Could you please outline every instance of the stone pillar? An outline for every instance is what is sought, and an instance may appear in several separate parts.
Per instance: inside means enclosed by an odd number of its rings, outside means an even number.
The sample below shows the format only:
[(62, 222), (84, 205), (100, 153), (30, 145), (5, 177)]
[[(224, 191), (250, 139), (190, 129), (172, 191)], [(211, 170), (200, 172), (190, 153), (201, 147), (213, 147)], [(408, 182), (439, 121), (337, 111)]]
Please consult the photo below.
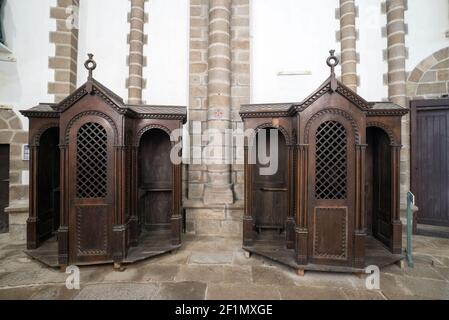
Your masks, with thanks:
[[(190, 0), (190, 60), (189, 83), (189, 129), (191, 136), (190, 162), (187, 168), (186, 182), (187, 188), (183, 201), (187, 219), (186, 223), (187, 231), (203, 235), (241, 236), (244, 201), (244, 169), (243, 162), (230, 164), (214, 164), (206, 163), (204, 157), (201, 162), (197, 155), (215, 149), (214, 147), (203, 150), (208, 143), (201, 135), (207, 129), (216, 129), (223, 133), (225, 129), (243, 128), (239, 113), (241, 104), (249, 103), (250, 91), (249, 0)], [(227, 140), (224, 153), (220, 143), (222, 155), (217, 158), (237, 156), (230, 151), (235, 151)], [(241, 149), (238, 158), (243, 159), (243, 153)]]
[[(406, 88), (406, 64), (407, 52), (405, 43), (406, 25), (404, 20), (406, 5), (406, 0), (387, 0), (385, 10), (387, 17), (387, 21), (386, 34), (387, 38), (388, 86), (389, 100), (403, 107), (408, 108)], [(402, 141), (403, 147), (401, 155), (401, 206), (405, 208), (406, 202), (406, 194), (410, 188), (410, 159), (409, 152), (410, 148), (409, 127), (409, 117), (407, 114), (402, 121)]]
[(143, 53), (143, 49), (146, 39), (144, 32), (144, 25), (147, 19), (145, 12), (145, 0), (130, 0), (131, 4), (131, 9), (128, 18), (130, 25), (130, 32), (128, 37), (129, 47), (128, 66), (129, 64), (129, 78), (127, 79), (128, 97), (128, 102), (131, 104), (142, 104), (142, 91), (145, 86), (145, 81), (143, 78), (143, 68), (145, 64), (145, 59)]
[[(208, 101), (207, 124), (209, 132), (209, 143), (210, 149), (207, 153), (210, 158), (205, 160), (212, 160), (217, 161), (217, 164), (207, 164), (207, 182), (205, 190), (204, 199), (205, 204), (233, 204), (233, 198), (230, 169), (230, 165), (224, 163), (230, 157), (230, 146), (226, 141), (225, 130), (230, 129), (231, 105), (231, 59), (230, 38), (231, 0), (210, 0), (209, 15), (209, 38), (208, 61)], [(211, 130), (215, 130), (220, 132), (222, 137), (222, 141), (216, 140), (217, 143), (210, 141), (218, 138), (215, 133), (211, 135)], [(220, 160), (224, 162), (219, 164)]]
[(48, 83), (48, 93), (54, 95), (54, 102), (60, 102), (75, 90), (77, 85), (77, 66), (78, 44), (78, 20), (77, 22), (78, 12), (79, 0), (57, 0), (57, 6), (50, 9), (50, 18), (56, 20), (56, 31), (51, 31), (49, 35), (51, 43), (55, 43), (55, 55), (49, 58), (49, 69), (54, 69), (54, 81)]
[(355, 4), (355, 0), (340, 0), (339, 14), (340, 26), (339, 38), (341, 45), (341, 69), (342, 67), (341, 76), (342, 82), (352, 90), (356, 92), (358, 84), (357, 71), (357, 53), (356, 46), (357, 36), (356, 21), (357, 9)]
[[(231, 68), (232, 72), (231, 81), (231, 113), (232, 129), (243, 127), (239, 113), (241, 105), (250, 103), (250, 31), (249, 24), (250, 0), (233, 0), (232, 5), (231, 32), (231, 49), (232, 63)], [(237, 202), (244, 200), (244, 168), (243, 164), (234, 163), (232, 166), (232, 178), (234, 197)], [(234, 147), (234, 159), (243, 159), (243, 155), (236, 152), (237, 151)]]

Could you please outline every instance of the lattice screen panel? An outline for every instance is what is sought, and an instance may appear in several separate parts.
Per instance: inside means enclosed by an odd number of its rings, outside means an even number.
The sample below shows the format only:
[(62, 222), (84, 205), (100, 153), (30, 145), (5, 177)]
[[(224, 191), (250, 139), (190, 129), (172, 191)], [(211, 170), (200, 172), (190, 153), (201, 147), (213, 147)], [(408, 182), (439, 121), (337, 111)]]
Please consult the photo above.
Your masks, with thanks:
[(343, 200), (347, 198), (347, 140), (346, 131), (343, 125), (335, 121), (327, 121), (320, 125), (317, 131), (316, 136), (316, 184), (315, 193), (316, 199), (331, 200)]
[(102, 198), (106, 197), (107, 191), (107, 134), (105, 129), (100, 124), (94, 123), (85, 123), (79, 130), (77, 134), (77, 163), (76, 190), (77, 198)]

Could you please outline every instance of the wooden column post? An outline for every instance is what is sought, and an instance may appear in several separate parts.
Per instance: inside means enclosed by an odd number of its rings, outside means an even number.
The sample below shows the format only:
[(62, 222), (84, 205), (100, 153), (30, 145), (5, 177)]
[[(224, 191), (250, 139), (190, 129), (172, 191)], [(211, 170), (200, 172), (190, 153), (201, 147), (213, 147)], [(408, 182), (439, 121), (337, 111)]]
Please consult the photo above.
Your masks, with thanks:
[(294, 170), (295, 166), (294, 159), (295, 148), (294, 145), (288, 145), (288, 174), (287, 172), (288, 178), (288, 209), (286, 225), (286, 245), (288, 249), (294, 249), (295, 245), (295, 217), (294, 206), (295, 188), (294, 179), (295, 175)]
[[(70, 261), (69, 252), (69, 210), (68, 187), (68, 165), (69, 160), (68, 151), (68, 146), (63, 142), (60, 146), (60, 191), (60, 226), (58, 230), (58, 261), (61, 266), (68, 265)], [(61, 133), (62, 140), (64, 137)]]
[(309, 144), (300, 144), (296, 146), (297, 160), (296, 184), (297, 188), (296, 193), (296, 250), (295, 248), (297, 264), (306, 265), (308, 262), (308, 223), (307, 219), (308, 211), (307, 205), (308, 191), (308, 152)]
[(397, 254), (402, 254), (402, 223), (400, 219), (400, 169), (401, 145), (391, 145), (391, 166), (392, 178), (391, 195), (392, 199), (391, 203), (392, 207), (391, 209), (392, 215), (392, 230), (393, 234), (392, 238), (391, 249), (392, 253)]
[[(181, 245), (182, 216), (180, 211), (182, 204), (182, 192), (181, 188), (182, 182), (182, 163), (178, 164), (172, 164), (172, 186), (173, 190), (172, 199), (172, 215), (171, 219), (172, 241), (172, 245)], [(179, 138), (177, 142), (172, 142), (172, 147), (177, 143), (181, 143)]]
[(126, 168), (126, 162), (125, 160), (126, 150), (125, 146), (120, 145), (114, 147), (115, 163), (115, 167), (114, 171), (115, 177), (115, 217), (112, 228), (113, 232), (113, 240), (112, 244), (113, 246), (112, 250), (114, 263), (121, 263), (126, 256), (127, 252), (126, 229), (127, 227), (125, 223), (126, 215), (125, 206), (126, 192), (124, 175)]
[(252, 176), (253, 164), (248, 163), (250, 159), (249, 154), (249, 147), (245, 144), (244, 151), (244, 160), (245, 166), (244, 170), (245, 178), (244, 191), (245, 195), (244, 206), (243, 229), (243, 246), (251, 246), (253, 243), (253, 228), (252, 205)]
[(354, 239), (354, 267), (359, 268), (365, 268), (365, 250), (366, 240), (365, 197), (365, 154), (367, 146), (366, 144), (358, 144), (356, 147), (356, 184), (355, 193), (356, 197), (355, 214)]
[(138, 213), (138, 205), (139, 201), (137, 192), (139, 191), (137, 186), (138, 182), (137, 170), (138, 162), (137, 158), (138, 156), (138, 146), (134, 145), (130, 149), (131, 172), (129, 173), (131, 176), (130, 189), (131, 187), (130, 194), (131, 192), (130, 200), (131, 198), (130, 205), (130, 215), (131, 213), (130, 222), (130, 245), (135, 246), (138, 244), (138, 239), (140, 232), (139, 228)]
[(29, 201), (29, 216), (27, 220), (27, 250), (36, 249), (39, 245), (39, 241), (37, 225), (38, 224), (37, 201), (38, 183), (37, 179), (38, 165), (38, 157), (39, 147), (34, 144), (30, 143), (30, 175), (29, 194), (30, 192)]

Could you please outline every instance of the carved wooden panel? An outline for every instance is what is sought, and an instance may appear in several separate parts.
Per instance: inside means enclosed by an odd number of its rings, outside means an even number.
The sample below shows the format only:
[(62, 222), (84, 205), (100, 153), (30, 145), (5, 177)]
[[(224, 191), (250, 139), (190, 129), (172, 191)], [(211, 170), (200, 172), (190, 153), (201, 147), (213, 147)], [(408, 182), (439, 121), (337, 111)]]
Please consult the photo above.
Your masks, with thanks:
[(347, 260), (348, 235), (347, 231), (348, 227), (348, 216), (346, 207), (332, 207), (328, 208), (324, 207), (315, 207), (313, 226), (314, 226), (313, 235), (313, 256), (316, 258), (339, 260)]
[(106, 205), (94, 205), (90, 206), (87, 205), (83, 206), (78, 206), (76, 209), (76, 244), (78, 255), (88, 256), (91, 255), (106, 255), (108, 250), (108, 211), (109, 207)]

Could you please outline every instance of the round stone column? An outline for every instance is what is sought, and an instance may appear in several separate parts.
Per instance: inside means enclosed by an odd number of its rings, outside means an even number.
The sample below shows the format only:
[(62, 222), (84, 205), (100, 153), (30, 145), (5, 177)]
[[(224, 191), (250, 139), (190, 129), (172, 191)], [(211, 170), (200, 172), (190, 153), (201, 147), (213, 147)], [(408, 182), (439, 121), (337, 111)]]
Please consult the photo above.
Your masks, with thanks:
[(145, 16), (145, 0), (131, 0), (131, 10), (129, 16), (130, 27), (129, 40), (130, 51), (129, 52), (129, 76), (127, 85), (128, 89), (128, 102), (132, 104), (142, 104), (142, 91), (144, 86), (143, 73), (143, 67), (144, 63), (143, 50), (145, 38), (144, 32)]
[[(388, 90), (389, 100), (407, 109), (408, 105), (406, 87), (406, 47), (405, 43), (406, 27), (404, 19), (405, 13), (405, 0), (386, 0), (387, 29), (387, 51), (388, 73)], [(401, 187), (401, 207), (405, 207), (406, 203), (406, 194), (410, 188), (410, 166), (409, 151), (410, 147), (409, 128), (409, 115), (403, 117), (402, 124), (402, 140), (403, 148), (401, 154), (401, 177), (400, 181)]]
[(352, 90), (356, 92), (357, 90), (357, 59), (356, 42), (357, 38), (356, 21), (356, 11), (355, 0), (340, 0), (340, 30), (341, 54), (342, 82)]
[[(225, 130), (231, 128), (231, 47), (230, 49), (231, 37), (230, 33), (231, 7), (231, 0), (210, 0), (209, 5), (209, 36), (208, 59), (208, 99), (207, 128), (209, 132), (207, 176), (207, 183), (205, 187), (204, 200), (205, 204), (233, 204), (233, 197), (231, 181), (231, 167), (229, 162), (224, 162), (231, 157), (231, 148), (229, 138), (225, 136)], [(219, 132), (222, 139), (216, 139)], [(212, 159), (214, 163), (209, 163)]]

